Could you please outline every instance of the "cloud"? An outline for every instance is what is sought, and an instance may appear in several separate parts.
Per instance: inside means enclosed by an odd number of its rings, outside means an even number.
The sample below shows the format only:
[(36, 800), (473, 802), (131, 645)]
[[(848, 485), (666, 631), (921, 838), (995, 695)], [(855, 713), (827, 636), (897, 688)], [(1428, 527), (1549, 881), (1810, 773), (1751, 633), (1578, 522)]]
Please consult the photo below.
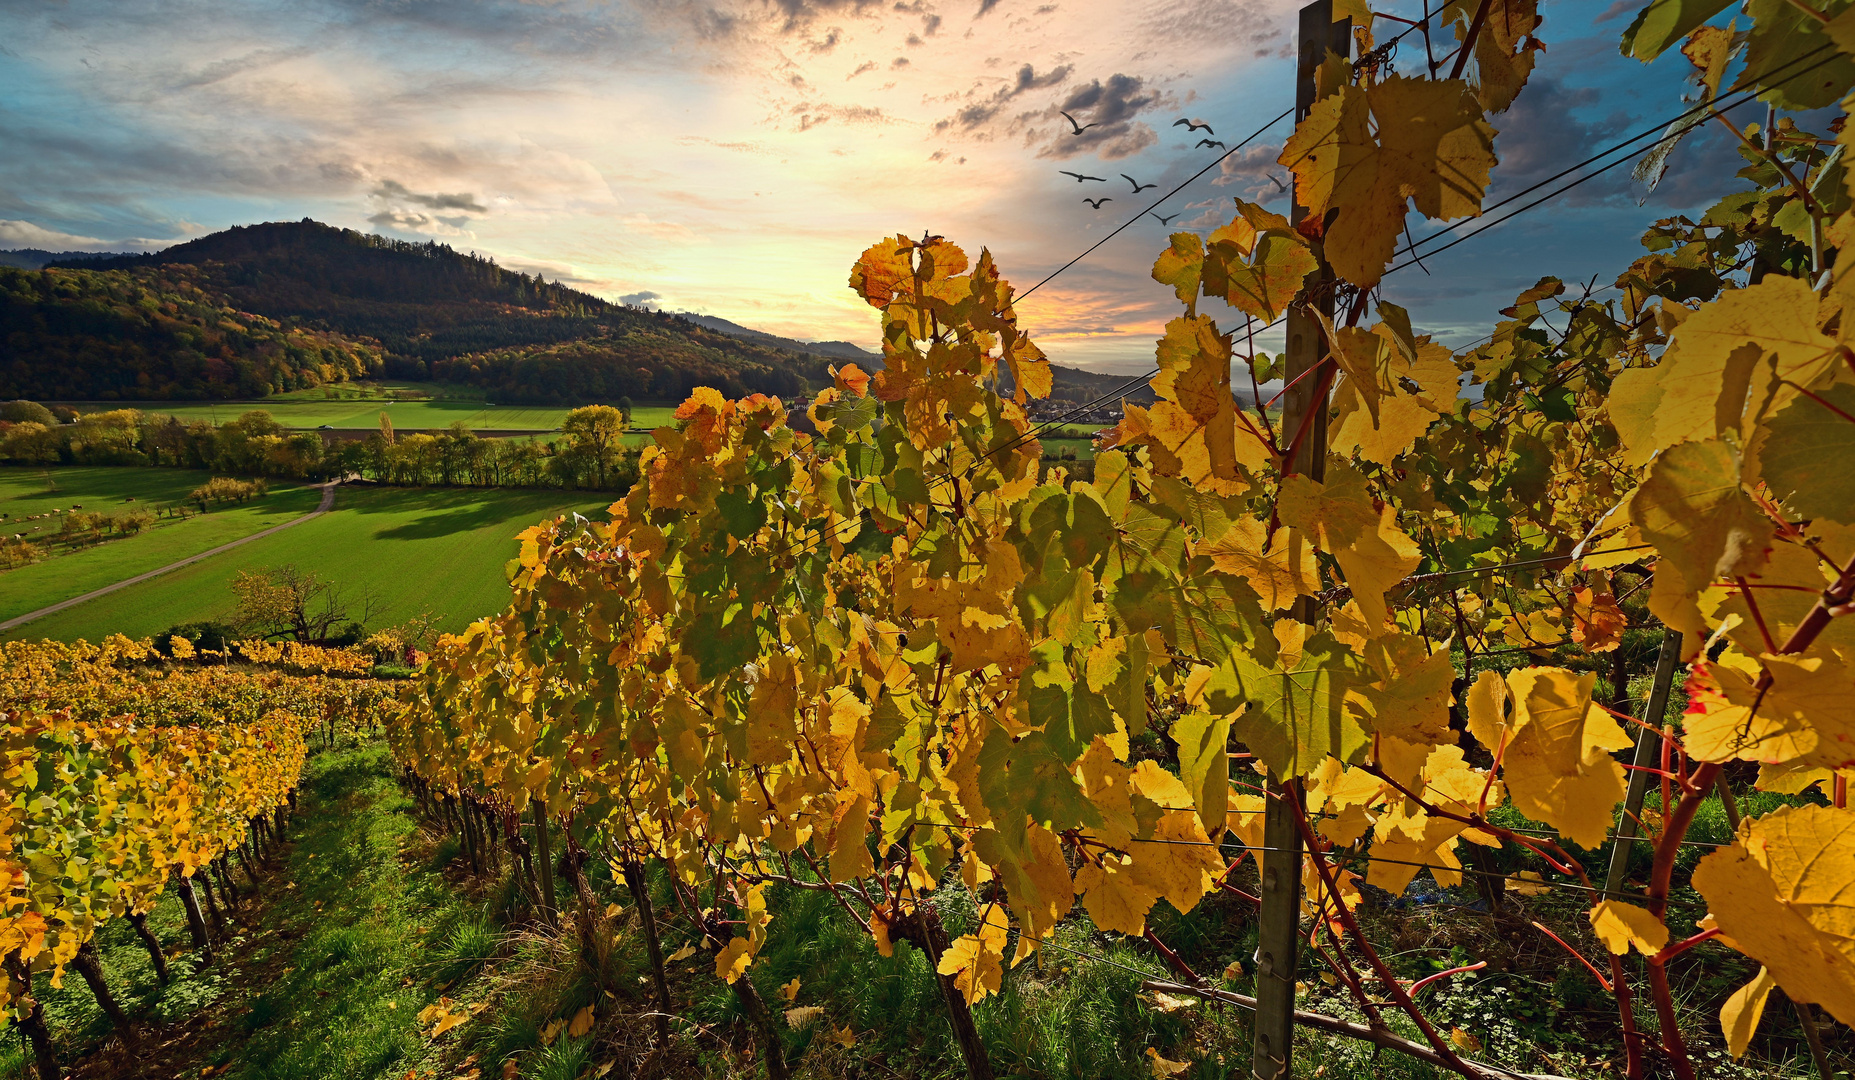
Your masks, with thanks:
[(853, 79), (860, 75), (876, 69), (878, 65), (873, 61), (865, 61), (848, 75), (846, 77), (846, 81)]
[(653, 291), (640, 291), (622, 295), (618, 298), (621, 303), (631, 306), (643, 306), (663, 299), (662, 295)]
[(368, 222), (380, 228), (401, 232), (425, 235), (475, 239), (477, 234), (463, 227), (471, 221), (468, 217), (460, 216), (441, 217), (420, 212), (394, 209), (387, 209), (367, 217)]
[(159, 250), (178, 242), (172, 239), (131, 238), (112, 241), (45, 228), (26, 220), (0, 219), (0, 249), (31, 248), (53, 251), (148, 251)]
[(426, 195), (411, 191), (397, 181), (385, 178), (372, 193), (377, 198), (400, 200), (435, 210), (456, 210), (479, 214), (487, 213), (487, 208), (477, 202), (475, 196), (467, 193)]
[[(1158, 137), (1151, 127), (1135, 120), (1142, 112), (1166, 103), (1165, 94), (1148, 88), (1142, 77), (1116, 73), (1104, 83), (1098, 80), (1072, 91), (1060, 108), (1074, 117), (1087, 129), (1078, 135), (1059, 127), (1056, 137), (1037, 155), (1045, 158), (1066, 159), (1085, 153), (1092, 153), (1109, 160), (1131, 156), (1158, 142)], [(1045, 115), (1062, 123), (1053, 108)]]
[(1278, 145), (1255, 145), (1228, 155), (1219, 164), (1219, 174), (1210, 182), (1217, 187), (1237, 186), (1240, 194), (1249, 201), (1264, 204), (1286, 196), (1285, 188), (1289, 181), (1289, 171), (1276, 163), (1281, 149)]
[(1074, 70), (1072, 65), (1060, 65), (1042, 75), (1036, 73), (1033, 65), (1026, 63), (1020, 67), (1013, 80), (998, 88), (987, 98), (964, 107), (952, 117), (938, 121), (934, 126), (935, 133), (954, 131), (962, 133), (974, 133), (997, 117), (1011, 101), (1028, 92), (1057, 86), (1067, 80)]

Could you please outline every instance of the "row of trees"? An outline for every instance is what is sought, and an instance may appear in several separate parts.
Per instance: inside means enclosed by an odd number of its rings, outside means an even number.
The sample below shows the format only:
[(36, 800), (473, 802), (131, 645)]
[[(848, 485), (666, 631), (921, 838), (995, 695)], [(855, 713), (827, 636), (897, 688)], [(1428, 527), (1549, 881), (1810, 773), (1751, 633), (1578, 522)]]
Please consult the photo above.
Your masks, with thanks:
[(571, 411), (558, 440), (481, 438), (459, 421), (445, 432), (396, 435), (388, 422), (364, 439), (327, 439), (315, 432), (285, 430), (269, 413), (258, 409), (219, 425), (126, 409), (87, 414), (68, 424), (51, 425), (38, 420), (0, 420), (0, 462), (24, 464), (132, 465), (200, 469), (235, 475), (317, 480), (354, 476), (387, 484), (625, 490), (635, 479), (637, 453), (624, 444), (626, 422), (620, 409), (596, 404)]

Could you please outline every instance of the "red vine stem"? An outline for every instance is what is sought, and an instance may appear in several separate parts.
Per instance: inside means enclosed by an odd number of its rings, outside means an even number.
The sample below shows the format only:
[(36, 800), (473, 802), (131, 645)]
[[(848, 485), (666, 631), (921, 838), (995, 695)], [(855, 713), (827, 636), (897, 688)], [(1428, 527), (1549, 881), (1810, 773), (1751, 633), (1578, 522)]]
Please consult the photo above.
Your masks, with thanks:
[(1319, 839), (1312, 829), (1303, 806), (1296, 800), (1288, 800), (1296, 812), (1296, 823), (1307, 845), (1308, 856), (1312, 859), (1328, 895), (1333, 898), (1336, 915), (1378, 978), (1386, 987), (1394, 1003), (1411, 1018), (1432, 1048), (1451, 1069), (1466, 1076), (1477, 1075), (1455, 1052), (1452, 1046), (1442, 1037), (1371, 946), (1337, 889), (1330, 869), (1319, 847)]

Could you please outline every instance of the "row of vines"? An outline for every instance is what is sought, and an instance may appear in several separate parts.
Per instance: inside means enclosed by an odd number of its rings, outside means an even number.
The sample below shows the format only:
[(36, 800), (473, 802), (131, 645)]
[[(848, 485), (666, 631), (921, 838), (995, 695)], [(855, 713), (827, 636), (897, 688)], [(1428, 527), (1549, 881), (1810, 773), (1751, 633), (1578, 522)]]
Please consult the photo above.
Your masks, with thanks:
[[(1270, 799), (1290, 804), (1300, 847), (1301, 940), (1366, 1018), (1348, 1031), (1468, 1076), (1500, 1076), (1432, 1022), (1360, 927), (1361, 882), (1398, 894), (1421, 872), (1453, 886), (1493, 849), (1533, 859), (1525, 883), (1582, 890), (1603, 955), (1564, 946), (1617, 999), (1620, 1072), (1694, 1076), (1669, 970), (1726, 948), (1761, 964), (1709, 1032), (1742, 1054), (1773, 989), (1855, 1024), (1855, 814), (1845, 803), (1855, 752), (1855, 326), (1844, 314), (1855, 283), (1836, 255), (1855, 226), (1840, 137), (1801, 128), (1855, 86), (1855, 16), (1808, 0), (1747, 3), (1744, 26), (1703, 25), (1726, 5), (1655, 0), (1629, 29), (1624, 52), (1646, 60), (1678, 45), (1693, 65), (1698, 121), (1732, 129), (1748, 183), (1699, 218), (1662, 221), (1611, 288), (1574, 291), (1549, 278), (1519, 297), (1482, 345), (1458, 353), (1412, 331), (1411, 315), (1377, 295), (1413, 208), (1432, 220), (1477, 215), (1496, 164), (1493, 121), (1525, 86), (1541, 21), (1531, 0), (1455, 1), (1424, 23), (1425, 40), (1452, 26), (1467, 64), (1429, 57), (1429, 77), (1396, 74), (1364, 8), (1351, 12), (1360, 61), (1330, 55), (1281, 162), (1295, 173), (1295, 219), (1247, 204), (1208, 238), (1176, 233), (1152, 270), (1183, 306), (1158, 343), (1154, 395), (1100, 438), (1090, 481), (1044, 469), (1026, 405), (1050, 389), (1049, 363), (1020, 327), (1000, 268), (940, 237), (883, 239), (858, 258), (849, 285), (882, 314), (883, 370), (841, 369), (808, 411), (816, 435), (794, 432), (779, 401), (697, 390), (642, 455), (642, 479), (603, 522), (526, 532), (509, 609), (441, 643), (391, 742), (422, 790), (512, 819), (531, 812), (560, 826), (566, 868), (609, 858), (648, 909), (641, 868), (659, 862), (702, 908), (716, 967), (755, 1018), (768, 1012), (745, 974), (771, 931), (773, 884), (830, 892), (885, 954), (905, 940), (930, 954), (970, 1073), (991, 1075), (970, 1012), (1079, 905), (1097, 929), (1149, 940), (1155, 904), (1187, 911), (1284, 846), (1262, 835)], [(1685, 673), (1686, 713), (1648, 716), (1604, 661), (1629, 626), (1624, 596), (1645, 604)], [(1298, 417), (1241, 407), (1231, 385), (1286, 373), (1251, 345), (1255, 332), (1291, 314), (1319, 325), (1319, 361), (1288, 376), (1322, 404)], [(1782, 809), (1738, 821), (1735, 842), (1687, 859), (1689, 826), (1724, 778), (1790, 796)], [(1653, 850), (1647, 873), (1616, 886), (1583, 864), (1622, 818)], [(980, 926), (950, 941), (929, 900), (957, 880), (982, 900)], [(1737, 87), (1772, 106), (1763, 125), (1740, 125), (1711, 105), (1742, 60)], [(1129, 742), (1163, 730), (1177, 764), (1132, 759)], [(1620, 814), (1634, 770), (1658, 791), (1657, 810)], [(1171, 991), (1255, 1004), (1183, 969)], [(769, 1074), (784, 1075), (777, 1040), (766, 1040)], [(1256, 985), (1296, 973), (1243, 968)], [(1504, 806), (1538, 827), (1497, 824)], [(1670, 908), (1691, 887), (1704, 909)]]
[(100, 644), (12, 643), (0, 646), (0, 916), (0, 1013), (30, 1036), (40, 1077), (63, 1076), (33, 983), (42, 978), (56, 988), (71, 968), (80, 973), (125, 1044), (137, 1043), (137, 1026), (109, 988), (94, 942), (103, 925), (117, 917), (131, 922), (161, 983), (169, 979), (168, 955), (147, 924), (147, 915), (170, 887), (179, 895), (196, 960), (210, 963), (244, 894), (261, 887), (259, 870), (281, 843), (302, 768), (315, 736), (375, 729), (393, 694), (382, 684), (353, 676), (369, 666), (357, 654), (311, 647), (243, 642), (220, 654), (197, 655), (178, 637), (162, 653), (150, 642), (114, 637)]

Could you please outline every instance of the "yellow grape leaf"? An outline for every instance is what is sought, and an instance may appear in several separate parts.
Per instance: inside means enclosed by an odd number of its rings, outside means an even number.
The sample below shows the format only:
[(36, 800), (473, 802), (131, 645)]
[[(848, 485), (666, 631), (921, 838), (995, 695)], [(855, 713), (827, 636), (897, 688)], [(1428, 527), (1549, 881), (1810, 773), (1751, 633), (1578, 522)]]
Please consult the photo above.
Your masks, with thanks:
[(1000, 989), (1003, 972), (1003, 950), (1008, 934), (1008, 923), (1004, 911), (997, 905), (990, 905), (978, 933), (961, 936), (942, 953), (937, 969), (938, 974), (955, 977), (955, 984), (970, 1006)]
[(577, 1038), (585, 1035), (592, 1029), (594, 1022), (594, 1012), (591, 1006), (581, 1008), (573, 1017), (566, 1030), (566, 1034), (571, 1038)]
[(880, 308), (890, 303), (898, 292), (913, 287), (913, 266), (911, 256), (915, 244), (906, 237), (900, 235), (880, 241), (867, 249), (854, 265), (849, 282), (850, 287), (874, 307)]
[(1479, 1039), (1462, 1028), (1452, 1028), (1449, 1038), (1452, 1045), (1461, 1050), (1468, 1052), (1476, 1052), (1481, 1050), (1483, 1045)]
[(1159, 256), (1152, 269), (1152, 277), (1157, 282), (1172, 286), (1181, 304), (1193, 306), (1199, 290), (1204, 264), (1204, 249), (1196, 233), (1178, 232), (1171, 235), (1169, 248)]
[(1611, 953), (1623, 956), (1633, 944), (1643, 955), (1653, 955), (1667, 944), (1668, 928), (1648, 910), (1637, 905), (1604, 899), (1586, 913), (1595, 933)]
[(855, 1046), (857, 1041), (856, 1037), (849, 1026), (845, 1025), (841, 1027), (833, 1027), (830, 1038), (844, 1048), (850, 1048)]
[(1769, 275), (1754, 286), (1729, 290), (1692, 312), (1674, 332), (1671, 343), (1655, 367), (1627, 369), (1614, 381), (1609, 409), (1627, 446), (1627, 464), (1646, 465), (1659, 449), (1735, 435), (1741, 445), (1750, 445), (1750, 423), (1769, 417), (1799, 395), (1794, 385), (1810, 388), (1836, 365), (1835, 341), (1818, 331), (1819, 301), (1808, 282), (1784, 275)]
[[(1509, 799), (1521, 813), (1548, 824), (1580, 846), (1594, 848), (1602, 843), (1612, 822), (1613, 809), (1624, 793), (1624, 771), (1608, 753), (1633, 746), (1633, 740), (1590, 698), (1596, 674), (1579, 675), (1563, 668), (1519, 668), (1509, 675), (1503, 696), (1488, 682), (1493, 673), (1485, 671), (1469, 695), (1470, 730), (1486, 747), (1499, 748)], [(1509, 694), (1515, 706), (1512, 717), (1500, 715), (1500, 699)]]
[[(1292, 230), (1285, 219), (1239, 200), (1237, 218), (1211, 234), (1202, 266), (1204, 294), (1218, 297), (1256, 319), (1270, 322), (1282, 316), (1300, 290), (1307, 275), (1319, 267), (1306, 239)], [(1258, 221), (1265, 223), (1262, 231), (1257, 230)]]
[(715, 963), (715, 976), (731, 984), (745, 973), (752, 961), (753, 953), (752, 943), (745, 937), (735, 937), (718, 953)]
[(1235, 521), (1216, 539), (1199, 545), (1198, 553), (1209, 557), (1216, 569), (1243, 578), (1257, 594), (1265, 611), (1284, 610), (1292, 605), (1299, 596), (1316, 594), (1321, 587), (1315, 549), (1299, 530), (1280, 526), (1270, 538), (1265, 521), (1243, 518)]
[(784, 1016), (789, 1026), (795, 1029), (802, 1029), (816, 1022), (823, 1015), (824, 1009), (818, 1006), (803, 1006), (786, 1010)]
[(1701, 26), (1691, 34), (1681, 50), (1697, 70), (1696, 75), (1706, 91), (1704, 100), (1711, 101), (1718, 93), (1721, 80), (1735, 52), (1734, 27)]
[(1235, 648), (1207, 683), (1211, 708), (1234, 710), (1234, 702), (1246, 702), (1248, 707), (1233, 718), (1232, 733), (1278, 777), (1305, 776), (1330, 755), (1349, 762), (1360, 760), (1371, 738), (1346, 702), (1361, 680), (1359, 657), (1324, 629), (1308, 638), (1298, 651), (1280, 650), (1271, 655), (1267, 648), (1255, 655), (1245, 648)]
[(866, 795), (859, 795), (840, 808), (828, 864), (831, 881), (842, 882), (869, 876), (874, 873), (874, 863), (865, 841), (869, 830), (871, 801)]
[(783, 1001), (790, 1002), (795, 1001), (801, 985), (800, 979), (796, 977), (788, 983), (781, 986), (778, 992), (780, 997)]
[(1825, 806), (1784, 807), (1742, 826), (1741, 841), (1703, 857), (1693, 873), (1693, 884), (1708, 901), (1710, 916), (1728, 945), (1762, 963), (1794, 1002), (1819, 1004), (1843, 1024), (1855, 1024), (1855, 811)]
[(1014, 848), (1010, 839), (996, 830), (984, 830), (974, 837), (975, 848), (1006, 888), (1013, 909), (1025, 925), (1020, 942), (1037, 940), (1049, 932), (1069, 911), (1073, 904), (1074, 890), (1061, 844), (1056, 835), (1041, 825), (1032, 824), (1026, 827), (1021, 845)]
[(666, 962), (675, 963), (686, 959), (694, 955), (697, 951), (695, 945), (685, 945), (666, 957)]
[(1175, 1012), (1199, 1005), (1199, 999), (1175, 995), (1156, 991), (1153, 995), (1154, 1005), (1158, 1011), (1168, 1013)]
[(1180, 477), (1195, 487), (1226, 496), (1242, 494), (1251, 488), (1250, 472), (1268, 461), (1265, 444), (1239, 420), (1230, 387), (1231, 343), (1207, 316), (1171, 319), (1155, 353), (1159, 371), (1149, 382), (1159, 399), (1152, 407), (1127, 411), (1114, 436), (1113, 446), (1144, 441), (1152, 455), (1155, 473)]
[(1285, 145), (1277, 161), (1295, 173), (1297, 193), (1317, 221), (1337, 206), (1339, 213), (1326, 232), (1323, 250), (1338, 276), (1365, 289), (1378, 283), (1401, 235), (1408, 202), (1430, 219), (1453, 219), (1478, 215), (1494, 161), (1494, 128), (1484, 121), (1479, 103), (1463, 80), (1419, 80), (1393, 76), (1368, 89), (1346, 86), (1316, 102)]
[(1814, 651), (1800, 655), (1764, 655), (1760, 661), (1773, 680), (1767, 689), (1759, 691), (1754, 675), (1722, 663), (1695, 663), (1688, 681), (1690, 707), (1683, 719), (1683, 747), (1693, 757), (1706, 761), (1746, 760), (1802, 768), (1840, 769), (1855, 758), (1855, 695), (1850, 694), (1855, 672), (1832, 651)]
[(1324, 484), (1296, 474), (1283, 481), (1277, 511), (1282, 522), (1314, 536), (1320, 547), (1335, 557), (1369, 626), (1382, 626), (1389, 617), (1384, 594), (1418, 565), (1422, 558), (1414, 541), (1398, 527), (1395, 507), (1375, 503), (1364, 476), (1347, 464), (1331, 468)]
[(1812, 397), (1798, 397), (1769, 420), (1757, 453), (1758, 470), (1773, 492), (1798, 516), (1847, 523), (1855, 522), (1855, 472), (1844, 465), (1855, 458), (1855, 423), (1846, 418), (1855, 414), (1855, 385), (1843, 383), (1823, 388)]
[(1438, 745), (1456, 741), (1449, 727), (1449, 711), (1455, 674), (1447, 644), (1441, 644), (1433, 651), (1418, 635), (1398, 633), (1368, 642), (1362, 651), (1379, 676), (1378, 681), (1356, 688), (1351, 696), (1373, 732), (1416, 744)]
[(1170, 1060), (1163, 1057), (1152, 1046), (1146, 1049), (1152, 1074), (1155, 1080), (1166, 1080), (1170, 1077), (1180, 1074), (1190, 1068), (1190, 1063)]
[(1691, 655), (1705, 639), (1707, 626), (1694, 599), (1715, 581), (1756, 573), (1766, 564), (1774, 536), (1773, 524), (1742, 489), (1740, 456), (1727, 442), (1718, 439), (1676, 444), (1658, 454), (1645, 481), (1630, 498), (1630, 516), (1645, 540), (1660, 552), (1649, 601), (1650, 610), (1670, 626), (1691, 636), (1684, 644)]
[(1538, 14), (1535, 0), (1492, 0), (1475, 45), (1476, 95), (1489, 113), (1503, 112), (1510, 106), (1526, 83), (1536, 59), (1535, 54), (1545, 48), (1533, 35), (1542, 20)]
[(1776, 984), (1768, 968), (1761, 967), (1757, 975), (1733, 993), (1722, 1006), (1720, 1016), (1722, 1030), (1727, 1039), (1729, 1052), (1734, 1058), (1742, 1057), (1758, 1027), (1770, 993)]
[(1102, 852), (1099, 862), (1088, 862), (1077, 871), (1074, 881), (1077, 892), (1083, 896), (1084, 907), (1094, 924), (1102, 930), (1137, 937), (1144, 932), (1146, 914), (1159, 898), (1161, 892), (1133, 869), (1131, 857)]
[(1175, 721), (1170, 733), (1177, 746), (1181, 778), (1191, 792), (1192, 802), (1208, 835), (1215, 840), (1223, 828), (1230, 791), (1229, 776), (1228, 740), (1231, 724), (1230, 716), (1215, 717), (1207, 713), (1194, 711)]

